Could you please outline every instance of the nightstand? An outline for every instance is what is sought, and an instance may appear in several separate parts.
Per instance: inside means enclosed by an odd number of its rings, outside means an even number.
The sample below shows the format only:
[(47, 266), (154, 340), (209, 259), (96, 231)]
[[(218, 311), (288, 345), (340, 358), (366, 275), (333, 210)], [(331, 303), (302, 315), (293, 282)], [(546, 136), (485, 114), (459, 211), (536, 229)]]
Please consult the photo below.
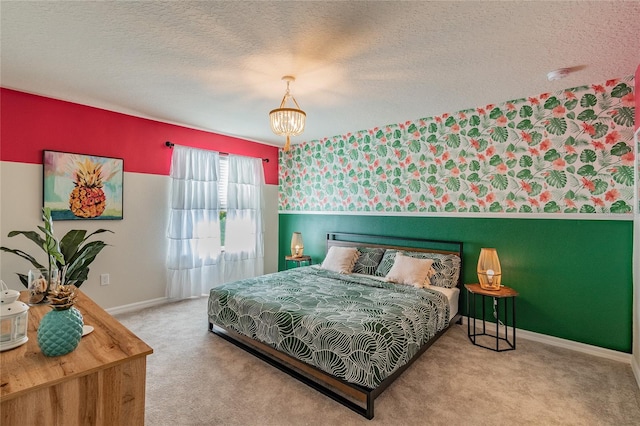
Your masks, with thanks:
[(302, 266), (302, 263), (306, 263), (306, 265), (310, 265), (312, 264), (312, 260), (310, 256), (304, 255), (305, 256), (300, 256), (296, 257), (292, 256), (285, 256), (285, 270), (288, 269), (289, 263), (290, 262), (292, 262), (296, 264), (296, 268)]
[[(480, 284), (464, 284), (467, 291), (467, 311), (468, 337), (473, 344), (479, 346), (499, 352), (513, 350), (516, 348), (516, 327), (515, 298), (519, 295), (514, 289), (504, 286), (497, 290), (486, 290), (481, 288)], [(485, 314), (485, 298), (492, 298), (496, 317), (495, 330), (495, 334), (488, 333)], [(495, 339), (495, 348), (478, 342), (479, 336), (487, 336), (491, 339)], [(482, 307), (482, 315), (481, 319), (476, 319), (476, 299), (480, 296)], [(509, 316), (508, 307), (508, 301), (511, 301), (511, 325), (512, 337), (509, 341), (509, 331), (507, 325)], [(482, 321), (482, 333), (476, 327), (476, 321)], [(504, 337), (500, 337), (500, 330), (502, 326), (504, 329)], [(502, 300), (503, 310), (500, 307)], [(482, 339), (486, 342), (489, 339)]]

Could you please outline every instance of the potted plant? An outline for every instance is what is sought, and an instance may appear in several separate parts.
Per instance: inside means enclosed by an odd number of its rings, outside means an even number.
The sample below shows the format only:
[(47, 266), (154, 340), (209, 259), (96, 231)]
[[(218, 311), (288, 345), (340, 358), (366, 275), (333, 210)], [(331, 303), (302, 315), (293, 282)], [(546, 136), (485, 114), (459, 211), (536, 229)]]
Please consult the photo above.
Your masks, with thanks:
[[(59, 285), (74, 285), (78, 288), (88, 279), (89, 265), (94, 261), (96, 257), (107, 244), (102, 241), (88, 241), (88, 239), (96, 234), (113, 231), (101, 229), (88, 234), (86, 230), (71, 230), (65, 234), (61, 240), (57, 240), (53, 231), (53, 222), (50, 208), (43, 208), (43, 214), (44, 226), (37, 226), (42, 234), (35, 231), (11, 231), (7, 237), (13, 237), (17, 235), (23, 235), (34, 243), (44, 251), (48, 258), (47, 266), (42, 264), (33, 256), (21, 250), (4, 247), (0, 247), (0, 250), (15, 254), (27, 260), (36, 268), (48, 277), (52, 277), (52, 271), (57, 269), (59, 273)], [(17, 273), (23, 285), (29, 288), (29, 280), (26, 274)], [(48, 283), (46, 291), (51, 283)]]

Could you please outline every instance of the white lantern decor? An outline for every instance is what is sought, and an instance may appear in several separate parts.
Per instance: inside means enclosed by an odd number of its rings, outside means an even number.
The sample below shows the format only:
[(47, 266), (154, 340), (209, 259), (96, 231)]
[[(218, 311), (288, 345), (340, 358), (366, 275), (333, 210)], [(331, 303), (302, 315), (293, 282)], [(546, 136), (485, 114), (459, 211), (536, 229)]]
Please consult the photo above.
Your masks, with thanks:
[(27, 332), (29, 307), (24, 303), (17, 300), (20, 295), (19, 291), (9, 289), (4, 282), (0, 280), (0, 351), (11, 349), (20, 346), (28, 341)]

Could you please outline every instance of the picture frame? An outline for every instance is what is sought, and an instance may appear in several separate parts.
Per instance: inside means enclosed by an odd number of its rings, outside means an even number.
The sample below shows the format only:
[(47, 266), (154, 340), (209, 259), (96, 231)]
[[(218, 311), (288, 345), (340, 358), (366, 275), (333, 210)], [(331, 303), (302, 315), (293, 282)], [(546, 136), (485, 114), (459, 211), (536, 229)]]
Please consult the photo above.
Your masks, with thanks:
[(43, 150), (43, 206), (51, 209), (52, 220), (123, 220), (123, 194), (124, 162), (123, 158), (116, 158), (48, 150)]

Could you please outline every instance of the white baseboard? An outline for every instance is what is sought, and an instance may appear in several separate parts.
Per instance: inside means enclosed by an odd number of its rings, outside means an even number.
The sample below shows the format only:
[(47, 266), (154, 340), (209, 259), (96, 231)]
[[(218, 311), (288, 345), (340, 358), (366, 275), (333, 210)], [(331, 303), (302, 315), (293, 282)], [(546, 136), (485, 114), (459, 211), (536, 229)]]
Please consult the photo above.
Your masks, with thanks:
[(116, 307), (105, 309), (105, 311), (112, 315), (114, 315), (131, 312), (137, 311), (142, 309), (160, 305), (164, 304), (169, 302), (169, 298), (163, 297), (149, 300)]
[(632, 359), (631, 364), (634, 375), (639, 388), (640, 388), (640, 363), (638, 360), (638, 356), (633, 356)]
[[(521, 338), (571, 350), (617, 361), (632, 364), (632, 356), (631, 354), (599, 347), (582, 343), (524, 330), (516, 328), (516, 339)], [(639, 375), (640, 368), (637, 368), (634, 372), (640, 385)], [(490, 331), (495, 333), (495, 323), (491, 323)], [(463, 324), (467, 325), (467, 317), (463, 316)], [(508, 332), (511, 337), (512, 328), (508, 326)], [(476, 327), (481, 326), (482, 322), (477, 322)], [(505, 329), (501, 326), (501, 331)]]

